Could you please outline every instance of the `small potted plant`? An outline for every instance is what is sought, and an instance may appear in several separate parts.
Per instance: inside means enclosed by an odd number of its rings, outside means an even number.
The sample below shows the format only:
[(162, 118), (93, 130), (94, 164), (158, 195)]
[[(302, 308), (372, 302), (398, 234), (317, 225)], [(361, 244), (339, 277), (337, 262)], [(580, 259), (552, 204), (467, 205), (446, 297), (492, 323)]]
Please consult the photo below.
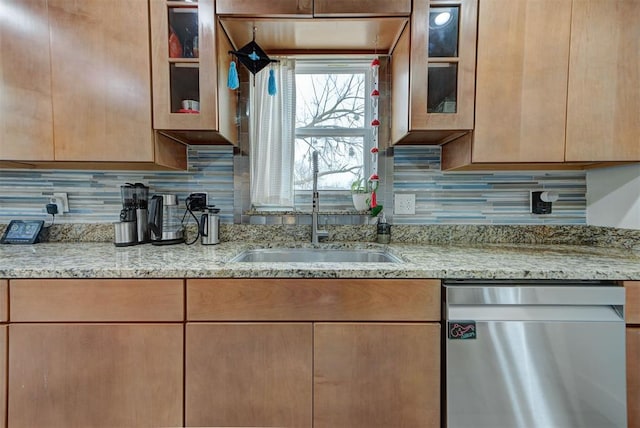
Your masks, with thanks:
[(359, 178), (351, 184), (351, 188), (352, 198), (354, 206), (357, 211), (365, 211), (369, 210), (370, 206), (370, 199), (371, 195), (366, 181), (362, 178)]

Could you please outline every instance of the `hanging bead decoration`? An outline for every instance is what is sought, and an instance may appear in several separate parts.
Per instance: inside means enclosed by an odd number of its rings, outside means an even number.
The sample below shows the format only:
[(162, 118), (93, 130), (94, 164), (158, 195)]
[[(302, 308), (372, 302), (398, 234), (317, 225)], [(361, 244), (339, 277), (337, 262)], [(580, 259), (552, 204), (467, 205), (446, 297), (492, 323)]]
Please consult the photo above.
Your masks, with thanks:
[(379, 90), (379, 72), (378, 74), (380, 62), (377, 56), (371, 61), (371, 67), (373, 86), (370, 96), (371, 100), (372, 114), (373, 119), (371, 123), (373, 137), (372, 135), (371, 161), (371, 167), (370, 169), (372, 173), (369, 179), (369, 182), (372, 193), (370, 203), (370, 207), (372, 210), (377, 207), (377, 202), (376, 193), (379, 184), (378, 169), (378, 128), (380, 125), (380, 121), (378, 117), (378, 100), (380, 95)]

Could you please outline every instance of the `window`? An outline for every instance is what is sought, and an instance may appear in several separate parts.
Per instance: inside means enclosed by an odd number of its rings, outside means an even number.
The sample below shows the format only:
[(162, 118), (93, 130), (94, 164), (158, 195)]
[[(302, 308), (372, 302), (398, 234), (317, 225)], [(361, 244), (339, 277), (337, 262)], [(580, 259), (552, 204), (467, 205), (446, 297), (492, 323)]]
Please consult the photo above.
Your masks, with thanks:
[(369, 177), (369, 165), (367, 161), (372, 142), (371, 117), (371, 104), (368, 96), (371, 92), (373, 85), (369, 60), (349, 59), (347, 60), (296, 60), (296, 112), (295, 116), (294, 183), (295, 190), (310, 190), (312, 186), (312, 173), (310, 165), (311, 153), (316, 149), (319, 153), (319, 169), (318, 186), (319, 190), (348, 191), (352, 182), (359, 178)]
[[(324, 191), (323, 208), (343, 209), (352, 206), (350, 192), (351, 184), (359, 178), (366, 180), (370, 174), (371, 164), (369, 155), (374, 135), (371, 125), (372, 107), (369, 97), (374, 83), (369, 58), (327, 59), (319, 60), (280, 58), (278, 63), (272, 65), (273, 73), (256, 73), (254, 83), (250, 88), (249, 120), (251, 205), (257, 210), (288, 210), (310, 205), (313, 174), (311, 164), (312, 151), (319, 151), (319, 189)], [(275, 95), (269, 95), (267, 89), (272, 74), (277, 88)]]

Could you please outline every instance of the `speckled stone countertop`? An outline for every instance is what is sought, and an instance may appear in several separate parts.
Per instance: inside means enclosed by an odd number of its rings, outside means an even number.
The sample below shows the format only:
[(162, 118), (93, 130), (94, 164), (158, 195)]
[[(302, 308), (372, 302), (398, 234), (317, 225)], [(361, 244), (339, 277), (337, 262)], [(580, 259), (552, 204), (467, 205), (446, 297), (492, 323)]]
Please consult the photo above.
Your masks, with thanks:
[(366, 278), (431, 278), (508, 279), (579, 279), (640, 280), (640, 254), (626, 249), (578, 245), (518, 244), (450, 244), (444, 245), (400, 243), (387, 245), (371, 243), (335, 242), (317, 245), (324, 248), (384, 249), (401, 258), (404, 263), (231, 263), (230, 259), (245, 249), (272, 247), (311, 247), (312, 245), (302, 241), (262, 243), (251, 243), (234, 241), (212, 246), (192, 245), (115, 247), (112, 243), (45, 243), (34, 245), (0, 245), (0, 278), (190, 278), (219, 277)]

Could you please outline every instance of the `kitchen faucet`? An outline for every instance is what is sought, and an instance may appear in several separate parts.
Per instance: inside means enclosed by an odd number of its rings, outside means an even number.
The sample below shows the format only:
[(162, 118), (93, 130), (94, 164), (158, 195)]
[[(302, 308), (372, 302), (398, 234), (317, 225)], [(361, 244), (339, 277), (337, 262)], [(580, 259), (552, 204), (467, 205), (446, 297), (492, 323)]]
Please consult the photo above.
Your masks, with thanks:
[(325, 230), (318, 230), (319, 197), (317, 186), (319, 168), (318, 167), (318, 151), (313, 151), (312, 156), (313, 182), (312, 207), (312, 236), (311, 241), (313, 245), (319, 243), (319, 238), (324, 238), (328, 237), (328, 232)]

